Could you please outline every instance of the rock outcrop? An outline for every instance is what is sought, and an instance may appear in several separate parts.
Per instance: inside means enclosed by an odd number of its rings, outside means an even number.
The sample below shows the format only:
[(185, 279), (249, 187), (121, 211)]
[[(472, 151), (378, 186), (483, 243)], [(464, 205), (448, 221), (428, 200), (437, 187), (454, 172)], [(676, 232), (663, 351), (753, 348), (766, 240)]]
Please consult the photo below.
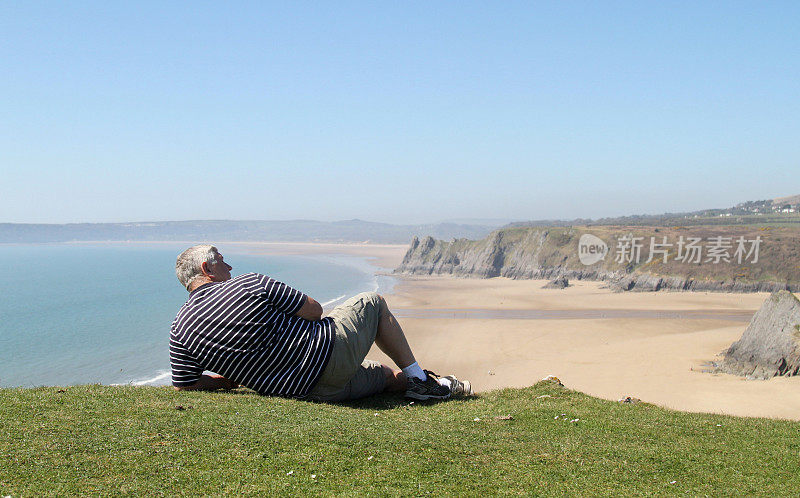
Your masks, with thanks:
[(548, 289), (563, 289), (569, 286), (569, 282), (567, 278), (562, 275), (552, 280), (541, 288)]
[(772, 294), (763, 304), (752, 320), (740, 339), (732, 344), (724, 353), (724, 358), (719, 367), (724, 372), (755, 379), (767, 379), (777, 376), (791, 376), (800, 374), (800, 302), (795, 295), (786, 291), (780, 291)]
[(701, 280), (680, 276), (664, 277), (640, 273), (618, 277), (613, 276), (602, 280), (609, 280), (608, 287), (616, 291), (623, 291), (646, 292), (662, 290), (694, 291), (701, 292), (721, 292), (740, 293), (763, 292), (776, 292), (782, 290), (800, 290), (800, 286), (792, 285), (780, 282), (753, 282), (749, 283), (732, 280), (727, 281)]

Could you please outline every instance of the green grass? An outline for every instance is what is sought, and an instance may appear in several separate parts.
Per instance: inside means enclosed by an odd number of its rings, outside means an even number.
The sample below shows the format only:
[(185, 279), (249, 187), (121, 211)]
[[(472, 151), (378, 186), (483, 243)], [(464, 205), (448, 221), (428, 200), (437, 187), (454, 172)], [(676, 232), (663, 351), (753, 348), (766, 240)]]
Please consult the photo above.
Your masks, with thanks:
[(530, 494), (559, 495), (683, 494), (696, 495), (796, 495), (800, 486), (800, 424), (795, 422), (674, 412), (645, 404), (628, 405), (596, 399), (548, 382), (528, 388), (496, 391), (471, 399), (429, 405), (409, 404), (400, 397), (382, 396), (347, 405), (328, 405), (259, 396), (245, 390), (229, 393), (176, 392), (168, 388), (86, 386), (0, 390), (0, 496), (100, 494), (158, 495), (187, 494), (463, 495)]

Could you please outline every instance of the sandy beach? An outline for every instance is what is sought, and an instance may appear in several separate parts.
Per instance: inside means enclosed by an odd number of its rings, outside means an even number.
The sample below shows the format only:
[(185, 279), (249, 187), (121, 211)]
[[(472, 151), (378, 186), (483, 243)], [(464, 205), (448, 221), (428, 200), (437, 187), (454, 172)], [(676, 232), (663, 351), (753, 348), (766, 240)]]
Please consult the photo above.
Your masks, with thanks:
[(363, 258), (379, 270), (391, 270), (399, 264), (407, 250), (407, 245), (391, 244), (339, 243), (269, 242), (251, 242), (230, 241), (217, 243), (220, 250), (226, 249), (253, 254), (286, 255), (343, 255)]
[[(499, 278), (485, 280), (436, 278), (403, 278), (387, 299), (397, 314), (421, 363), (438, 372), (452, 372), (472, 380), (477, 391), (530, 385), (548, 375), (557, 375), (567, 387), (603, 398), (615, 400), (628, 396), (677, 410), (800, 420), (800, 378), (777, 378), (766, 381), (746, 380), (731, 375), (706, 373), (706, 364), (740, 337), (747, 325), (747, 318), (758, 309), (767, 294), (736, 294), (665, 292), (651, 293), (612, 293), (597, 282), (577, 282), (563, 290), (541, 289), (546, 280), (517, 281)], [(520, 310), (560, 310), (566, 315), (589, 310), (614, 310), (618, 316), (625, 310), (653, 312), (654, 317), (509, 319), (497, 318), (503, 309), (513, 317)], [(433, 311), (446, 308), (455, 318), (402, 317), (409, 309)], [(461, 310), (492, 310), (488, 318), (461, 318)], [(377, 350), (374, 357), (385, 359)]]
[[(800, 420), (800, 378), (777, 378), (766, 381), (745, 380), (731, 375), (706, 373), (706, 363), (718, 359), (717, 355), (741, 336), (751, 315), (758, 309), (768, 294), (693, 293), (687, 292), (616, 293), (604, 288), (601, 282), (577, 281), (563, 290), (542, 289), (545, 280), (461, 279), (446, 277), (402, 277), (387, 299), (405, 331), (421, 365), (443, 374), (451, 373), (470, 379), (478, 392), (497, 388), (529, 386), (548, 375), (557, 375), (567, 387), (613, 401), (625, 396), (677, 410)], [(366, 258), (381, 268), (392, 268), (401, 262), (406, 246), (355, 244), (241, 244), (249, 252), (265, 254), (344, 254)], [(376, 347), (368, 357), (391, 363)]]

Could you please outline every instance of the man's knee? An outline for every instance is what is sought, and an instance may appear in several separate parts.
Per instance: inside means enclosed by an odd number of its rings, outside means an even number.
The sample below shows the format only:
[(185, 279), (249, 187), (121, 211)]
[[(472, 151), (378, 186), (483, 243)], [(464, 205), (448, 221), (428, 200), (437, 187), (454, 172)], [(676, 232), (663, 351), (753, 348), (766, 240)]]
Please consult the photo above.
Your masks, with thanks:
[(377, 307), (382, 302), (384, 302), (384, 298), (376, 292), (363, 292), (354, 296), (350, 301), (356, 302), (360, 301), (364, 303), (372, 303)]
[(366, 302), (371, 302), (379, 312), (379, 320), (386, 316), (389, 313), (388, 306), (384, 297), (376, 292), (366, 292), (359, 294), (359, 297)]
[(375, 293), (374, 294), (377, 302), (378, 308), (380, 311), (380, 317), (382, 318), (390, 313), (389, 310), (388, 305), (385, 299), (382, 295)]
[(385, 301), (382, 295), (381, 295), (376, 292), (365, 292), (361, 294), (361, 295), (365, 297), (365, 299), (375, 302), (380, 302)]

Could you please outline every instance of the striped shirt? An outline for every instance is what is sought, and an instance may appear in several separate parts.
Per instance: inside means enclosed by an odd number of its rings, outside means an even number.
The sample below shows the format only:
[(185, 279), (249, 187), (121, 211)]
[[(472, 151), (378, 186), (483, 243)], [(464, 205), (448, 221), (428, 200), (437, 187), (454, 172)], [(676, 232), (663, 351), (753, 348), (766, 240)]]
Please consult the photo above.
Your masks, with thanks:
[(307, 296), (292, 287), (261, 274), (247, 273), (227, 281), (205, 284), (192, 291), (187, 301), (181, 308), (172, 324), (170, 338), (170, 357), (173, 386), (188, 386), (199, 380), (204, 370), (212, 371), (262, 394), (295, 397), (304, 397), (317, 382), (329, 359), (334, 342), (334, 326), (331, 318), (309, 321), (294, 315), (307, 300)]

